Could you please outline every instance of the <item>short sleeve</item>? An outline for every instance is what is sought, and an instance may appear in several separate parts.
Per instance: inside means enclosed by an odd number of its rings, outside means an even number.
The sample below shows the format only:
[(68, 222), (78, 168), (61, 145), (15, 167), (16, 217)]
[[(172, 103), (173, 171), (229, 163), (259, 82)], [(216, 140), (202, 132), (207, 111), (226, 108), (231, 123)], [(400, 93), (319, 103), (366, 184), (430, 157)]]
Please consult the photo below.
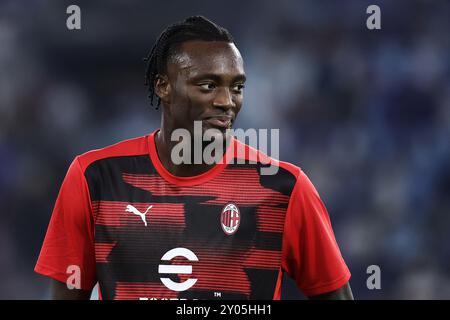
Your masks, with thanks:
[(36, 272), (54, 279), (65, 283), (69, 276), (73, 275), (73, 270), (79, 270), (81, 289), (90, 290), (94, 287), (96, 281), (95, 262), (94, 232), (93, 227), (94, 226), (88, 187), (83, 173), (79, 163), (78, 158), (75, 158), (68, 170), (59, 192), (47, 231), (35, 269)]
[(283, 241), (283, 254), (282, 267), (295, 281), (305, 295), (312, 296), (334, 291), (346, 284), (350, 278), (350, 272), (343, 259), (334, 235), (329, 215), (316, 189), (304, 172), (300, 171), (296, 185), (292, 193), (286, 217), (285, 230)]

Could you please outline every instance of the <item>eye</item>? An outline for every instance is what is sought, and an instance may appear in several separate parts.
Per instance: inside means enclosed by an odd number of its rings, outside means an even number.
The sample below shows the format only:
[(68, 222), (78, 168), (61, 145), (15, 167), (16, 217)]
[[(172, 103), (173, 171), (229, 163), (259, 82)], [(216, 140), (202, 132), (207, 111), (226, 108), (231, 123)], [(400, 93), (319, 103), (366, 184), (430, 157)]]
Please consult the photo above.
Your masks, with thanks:
[(241, 93), (244, 88), (245, 88), (244, 84), (237, 84), (233, 86), (232, 90), (236, 92), (237, 93)]
[(204, 83), (199, 85), (201, 88), (209, 91), (215, 89), (216, 87), (217, 86), (213, 83)]

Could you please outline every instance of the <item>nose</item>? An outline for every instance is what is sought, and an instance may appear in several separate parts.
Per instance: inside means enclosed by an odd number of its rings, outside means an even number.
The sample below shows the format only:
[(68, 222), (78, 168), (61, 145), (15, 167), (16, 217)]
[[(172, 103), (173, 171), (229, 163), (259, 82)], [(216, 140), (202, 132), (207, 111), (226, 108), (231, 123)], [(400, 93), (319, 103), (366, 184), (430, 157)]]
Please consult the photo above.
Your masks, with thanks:
[(229, 88), (225, 87), (225, 88), (222, 87), (218, 89), (217, 93), (213, 102), (213, 106), (221, 108), (225, 110), (232, 108), (236, 106), (234, 102), (233, 103), (232, 95)]

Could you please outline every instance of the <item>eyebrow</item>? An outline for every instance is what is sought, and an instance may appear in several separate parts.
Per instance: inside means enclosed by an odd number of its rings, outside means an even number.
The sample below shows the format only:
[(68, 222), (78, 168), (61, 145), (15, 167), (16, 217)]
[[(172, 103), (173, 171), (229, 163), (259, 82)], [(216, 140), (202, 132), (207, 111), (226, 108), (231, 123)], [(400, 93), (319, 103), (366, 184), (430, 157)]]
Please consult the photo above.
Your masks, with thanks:
[[(197, 75), (192, 78), (193, 81), (196, 81), (204, 79), (209, 79), (219, 82), (222, 80), (222, 77), (216, 74), (208, 73), (206, 74), (201, 74)], [(233, 78), (233, 82), (237, 82), (240, 81), (245, 82), (246, 80), (246, 76), (243, 74), (239, 74)]]

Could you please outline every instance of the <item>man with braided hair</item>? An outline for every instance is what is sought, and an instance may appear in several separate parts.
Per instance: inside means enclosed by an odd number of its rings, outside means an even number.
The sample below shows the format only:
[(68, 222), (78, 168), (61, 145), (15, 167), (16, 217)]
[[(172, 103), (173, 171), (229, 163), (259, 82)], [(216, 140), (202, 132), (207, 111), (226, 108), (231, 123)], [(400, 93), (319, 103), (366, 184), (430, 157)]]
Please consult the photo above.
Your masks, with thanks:
[[(292, 164), (275, 160), (230, 136), (229, 131), (242, 105), (245, 76), (243, 61), (230, 32), (201, 16), (194, 16), (169, 26), (159, 37), (147, 58), (145, 77), (152, 106), (162, 106), (161, 128), (149, 134), (77, 156), (71, 165), (61, 187), (35, 271), (53, 279), (53, 297), (57, 299), (88, 299), (95, 284), (99, 283), (99, 296), (103, 299), (280, 299), (283, 274), (289, 274), (308, 297), (327, 299), (353, 299), (349, 284), (350, 274), (337, 245), (327, 211), (312, 183), (300, 168)], [(178, 142), (172, 135), (179, 128), (195, 137), (195, 122), (201, 122), (203, 133), (213, 129), (217, 138), (223, 138), (225, 148), (216, 163), (175, 162), (172, 153)], [(262, 170), (269, 162), (279, 168), (274, 175), (262, 175)], [(188, 150), (190, 157), (196, 152)], [(236, 150), (245, 150), (239, 155)]]

